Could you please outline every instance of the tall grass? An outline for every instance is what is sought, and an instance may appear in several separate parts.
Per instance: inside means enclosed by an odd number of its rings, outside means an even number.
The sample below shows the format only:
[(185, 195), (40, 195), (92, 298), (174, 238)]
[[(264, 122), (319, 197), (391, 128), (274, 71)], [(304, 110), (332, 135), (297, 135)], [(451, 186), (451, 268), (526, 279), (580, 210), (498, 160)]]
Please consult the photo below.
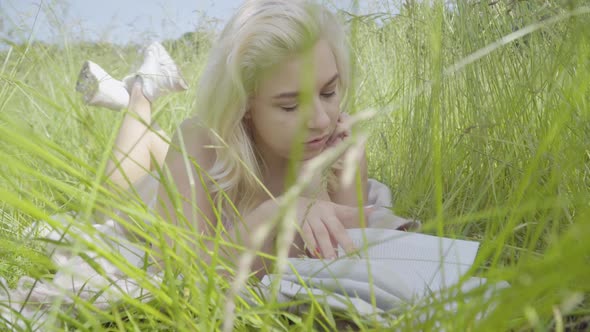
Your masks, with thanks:
[[(387, 323), (401, 330), (556, 330), (589, 328), (590, 310), (587, 298), (590, 287), (590, 242), (585, 240), (590, 231), (590, 52), (590, 6), (583, 0), (539, 4), (533, 1), (503, 1), (493, 4), (458, 1), (445, 8), (440, 1), (430, 5), (408, 1), (399, 12), (368, 16), (341, 15), (350, 23), (356, 86), (352, 112), (374, 107), (380, 114), (367, 126), (372, 134), (368, 144), (369, 174), (393, 188), (396, 214), (422, 220), (425, 232), (481, 241), (481, 248), (472, 274), (509, 282), (511, 287), (488, 298), (480, 291), (454, 297), (461, 304), (451, 313), (444, 310), (444, 301), (391, 314)], [(73, 91), (78, 70), (85, 59), (91, 59), (107, 68), (116, 77), (123, 77), (137, 58), (134, 45), (124, 46), (67, 42), (61, 45), (15, 44), (1, 55), (0, 83), (0, 274), (13, 284), (21, 275), (48, 276), (54, 270), (36, 242), (21, 235), (24, 228), (36, 220), (50, 220), (53, 213), (74, 210), (83, 214), (72, 222), (90, 233), (95, 210), (109, 214), (105, 206), (116, 207), (132, 216), (128, 226), (145, 235), (168, 233), (182, 246), (195, 236), (174, 228), (146, 213), (140, 205), (107, 193), (99, 170), (108, 157), (122, 114), (85, 106)], [(166, 253), (166, 272), (161, 288), (154, 288), (141, 270), (125, 266), (125, 261), (109, 252), (102, 253), (153, 292), (153, 299), (146, 303), (128, 297), (107, 312), (79, 302), (71, 312), (55, 314), (61, 325), (55, 330), (217, 330), (224, 324), (227, 281), (193, 255), (190, 265), (170, 251)], [(353, 313), (335, 313), (315, 302), (298, 314), (289, 313), (285, 305), (268, 300), (253, 304), (237, 301), (235, 329), (285, 330), (334, 329), (338, 320), (353, 322), (361, 329), (379, 329), (383, 324)], [(207, 53), (209, 41), (202, 35), (195, 40), (169, 41), (166, 45), (194, 88)], [(165, 97), (155, 105), (157, 122), (170, 133), (198, 104), (191, 92)], [(75, 245), (93, 248), (93, 244), (78, 240)], [(432, 319), (417, 319), (428, 312)], [(153, 221), (146, 229), (142, 220)], [(486, 317), (478, 314), (487, 309)]]

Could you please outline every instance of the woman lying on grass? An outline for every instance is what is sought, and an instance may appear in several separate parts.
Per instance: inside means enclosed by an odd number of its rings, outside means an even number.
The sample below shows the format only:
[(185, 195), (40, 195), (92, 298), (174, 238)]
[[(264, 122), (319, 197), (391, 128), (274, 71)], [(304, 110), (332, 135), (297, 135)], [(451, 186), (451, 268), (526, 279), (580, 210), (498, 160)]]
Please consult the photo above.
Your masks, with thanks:
[[(281, 0), (251, 0), (245, 2), (230, 20), (213, 48), (197, 89), (197, 114), (182, 123), (170, 145), (163, 133), (150, 129), (152, 103), (162, 94), (187, 89), (173, 61), (160, 44), (154, 43), (146, 49), (144, 62), (137, 72), (120, 82), (114, 80), (95, 64), (87, 62), (81, 73), (78, 89), (89, 104), (129, 109), (116, 140), (114, 156), (108, 167), (109, 180), (126, 190), (130, 186), (137, 188), (154, 172), (161, 169), (167, 178), (161, 182), (173, 183), (181, 197), (181, 211), (174, 207), (164, 184), (159, 186), (157, 208), (162, 216), (171, 223), (193, 227), (203, 234), (213, 236), (220, 221), (227, 228), (224, 236), (227, 241), (248, 247), (253, 245), (252, 233), (278, 214), (277, 199), (286, 192), (289, 167), (296, 157), (300, 168), (324, 151), (342, 141), (349, 133), (344, 107), (350, 80), (349, 60), (345, 32), (334, 16), (324, 8), (303, 1)], [(309, 255), (326, 258), (335, 258), (337, 245), (341, 245), (348, 253), (355, 249), (345, 229), (360, 227), (356, 184), (344, 185), (340, 179), (343, 170), (332, 168), (330, 176), (318, 175), (308, 193), (299, 198), (296, 204), (299, 233), (290, 250), (290, 255)], [(363, 198), (367, 199), (366, 159), (363, 151), (356, 163), (360, 167)], [(272, 255), (275, 250), (275, 233), (264, 241), (261, 251)], [(254, 264), (254, 269), (263, 273), (268, 268), (260, 258)], [(225, 257), (235, 261), (240, 251), (223, 250)], [(221, 207), (221, 218), (217, 218), (210, 199)], [(205, 181), (201, 183), (198, 168), (206, 171)], [(230, 202), (235, 205), (239, 214), (234, 213)], [(188, 169), (185, 157), (191, 162)]]

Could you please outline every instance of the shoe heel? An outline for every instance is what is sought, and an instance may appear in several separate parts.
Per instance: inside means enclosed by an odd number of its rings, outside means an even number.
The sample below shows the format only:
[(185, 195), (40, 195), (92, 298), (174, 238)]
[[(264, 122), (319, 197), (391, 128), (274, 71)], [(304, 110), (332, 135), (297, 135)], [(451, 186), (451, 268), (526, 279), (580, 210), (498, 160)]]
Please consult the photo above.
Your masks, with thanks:
[(75, 90), (82, 94), (83, 99), (86, 104), (88, 104), (96, 93), (98, 89), (99, 85), (98, 79), (94, 76), (92, 72), (90, 67), (92, 62), (87, 60), (84, 63), (79, 73), (77, 81)]

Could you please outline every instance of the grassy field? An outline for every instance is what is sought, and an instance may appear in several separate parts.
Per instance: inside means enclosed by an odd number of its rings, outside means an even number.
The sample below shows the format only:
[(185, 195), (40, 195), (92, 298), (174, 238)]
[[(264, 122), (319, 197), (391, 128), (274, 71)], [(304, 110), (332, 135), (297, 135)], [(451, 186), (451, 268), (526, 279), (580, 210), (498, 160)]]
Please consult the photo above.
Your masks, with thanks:
[[(445, 303), (434, 303), (431, 308), (442, 308), (431, 319), (421, 322), (416, 318), (430, 309), (420, 306), (390, 315), (388, 324), (400, 330), (494, 331), (513, 330), (590, 330), (590, 240), (590, 125), (590, 5), (584, 1), (500, 1), (494, 4), (458, 1), (449, 8), (417, 4), (404, 6), (398, 16), (387, 12), (361, 17), (341, 13), (349, 25), (355, 68), (352, 113), (374, 107), (380, 114), (366, 127), (371, 134), (368, 146), (370, 176), (387, 184), (393, 189), (396, 214), (424, 221), (424, 232), (480, 241), (481, 246), (472, 275), (510, 282), (511, 287), (488, 299), (476, 292), (453, 313), (441, 310)], [(83, 105), (73, 87), (83, 60), (91, 59), (105, 67), (115, 77), (123, 77), (138, 58), (135, 45), (90, 44), (70, 41), (57, 46), (38, 43), (13, 45), (0, 56), (0, 274), (13, 286), (21, 275), (48, 276), (54, 269), (35, 241), (22, 237), (24, 227), (58, 212), (80, 210), (79, 227), (87, 227), (93, 211), (103, 206), (116, 206), (139, 218), (147, 218), (139, 206), (108, 194), (102, 187), (101, 173), (123, 114)], [(185, 278), (182, 284), (169, 275), (148, 304), (128, 298), (108, 311), (99, 311), (81, 303), (57, 316), (62, 325), (55, 330), (191, 330), (206, 331), (220, 329), (224, 321), (227, 281), (216, 276), (213, 268), (181, 261), (172, 255), (169, 260)], [(313, 302), (308, 311), (295, 315), (272, 300), (253, 305), (237, 302), (235, 329), (240, 330), (334, 330), (336, 320), (352, 321), (362, 330), (379, 330), (382, 324), (352, 313), (334, 313)], [(193, 93), (210, 44), (205, 32), (165, 44), (182, 69), (193, 90), (164, 98), (155, 105), (157, 122), (169, 133), (198, 106)], [(129, 268), (128, 273), (141, 279), (141, 270)], [(477, 314), (493, 303), (488, 315), (481, 317)], [(105, 253), (110, 260), (121, 259)]]

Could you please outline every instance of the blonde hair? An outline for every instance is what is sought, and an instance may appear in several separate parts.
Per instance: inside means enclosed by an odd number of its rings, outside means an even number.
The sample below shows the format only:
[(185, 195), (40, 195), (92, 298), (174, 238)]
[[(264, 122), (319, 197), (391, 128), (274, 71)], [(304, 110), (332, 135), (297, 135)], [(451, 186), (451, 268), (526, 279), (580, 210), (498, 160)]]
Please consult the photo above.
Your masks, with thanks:
[[(281, 63), (288, 57), (302, 52), (322, 38), (329, 44), (335, 58), (340, 77), (341, 90), (346, 97), (350, 79), (348, 47), (343, 27), (332, 13), (322, 6), (303, 1), (293, 0), (249, 0), (244, 2), (222, 31), (216, 44), (210, 53), (208, 63), (200, 80), (197, 95), (197, 118), (216, 134), (212, 138), (214, 144), (218, 146), (216, 160), (209, 173), (216, 185), (209, 189), (217, 192), (224, 191), (240, 213), (245, 213), (254, 207), (254, 198), (262, 189), (258, 181), (261, 177), (262, 166), (257, 157), (255, 148), (243, 120), (248, 106), (249, 98), (255, 93), (262, 75), (267, 70)], [(219, 201), (226, 213), (226, 203)], [(218, 200), (222, 200), (222, 195), (216, 195)]]

